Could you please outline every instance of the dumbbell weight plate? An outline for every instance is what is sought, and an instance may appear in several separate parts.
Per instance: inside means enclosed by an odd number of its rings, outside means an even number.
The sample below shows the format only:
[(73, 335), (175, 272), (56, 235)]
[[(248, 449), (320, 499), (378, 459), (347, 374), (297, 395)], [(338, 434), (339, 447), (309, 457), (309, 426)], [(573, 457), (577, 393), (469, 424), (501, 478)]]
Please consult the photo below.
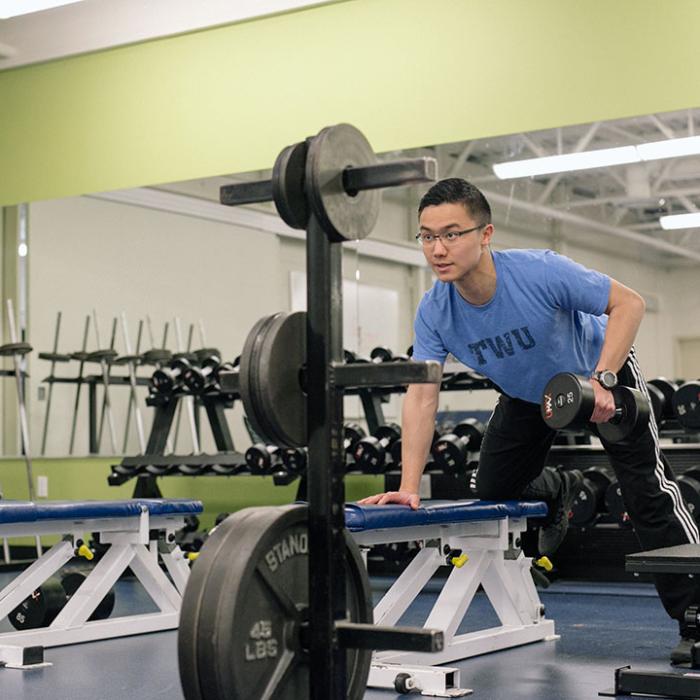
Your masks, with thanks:
[[(302, 647), (303, 624), (306, 620), (309, 600), (307, 507), (302, 506), (243, 509), (223, 521), (204, 547), (193, 567), (183, 601), (178, 640), (181, 679), (186, 700), (247, 700), (265, 697), (288, 700), (308, 697), (309, 670), (307, 653)], [(367, 579), (357, 546), (347, 537), (347, 607), (351, 621), (371, 623), (371, 598)], [(348, 649), (347, 654), (348, 699), (360, 700), (364, 695), (372, 653), (368, 650)]]
[(681, 424), (685, 428), (695, 430), (700, 429), (700, 381), (689, 381), (684, 384), (673, 394), (672, 401), (672, 409)]
[(50, 577), (29, 596), (10, 612), (8, 619), (14, 628), (18, 630), (36, 629), (50, 625), (57, 615), (67, 602), (68, 598), (60, 580), (56, 577)]
[(303, 188), (307, 146), (306, 142), (301, 142), (284, 148), (278, 156), (273, 167), (272, 176), (272, 185), (273, 199), (280, 217), (291, 227), (297, 229), (305, 229), (308, 223), (309, 215), (307, 200)]
[(348, 168), (376, 165), (377, 159), (371, 146), (362, 133), (349, 124), (340, 124), (323, 129), (309, 143), (306, 165), (306, 192), (312, 210), (330, 239), (337, 242), (364, 239), (371, 233), (377, 222), (381, 201), (381, 193), (377, 190), (366, 190), (348, 195), (344, 185), (343, 173)]
[(660, 390), (664, 398), (662, 418), (671, 419), (675, 418), (672, 403), (673, 396), (678, 388), (677, 384), (663, 377), (658, 377), (649, 381), (648, 384), (655, 387)]
[[(112, 614), (115, 604), (115, 593), (112, 587), (98, 605), (88, 619), (89, 621), (106, 619)], [(69, 599), (85, 580), (86, 576), (83, 572), (77, 571), (69, 571), (61, 576), (61, 584)]]
[(647, 390), (649, 395), (653, 414), (658, 426), (664, 415), (664, 410), (665, 400), (663, 392), (656, 386), (650, 383), (647, 383)]
[(605, 499), (606, 508), (611, 517), (620, 524), (628, 522), (627, 509), (622, 496), (619, 484), (615, 479), (606, 490)]
[(582, 382), (578, 376), (572, 373), (561, 373), (554, 376), (545, 387), (541, 408), (541, 414), (546, 424), (551, 428), (556, 430), (564, 428), (583, 428), (588, 426), (588, 420), (592, 414), (595, 406), (595, 396), (592, 386), (587, 382)]
[(677, 480), (682, 496), (687, 505), (690, 512), (697, 521), (700, 517), (700, 481), (692, 476), (684, 474), (678, 477)]
[(616, 386), (612, 391), (616, 407), (621, 409), (621, 414), (610, 421), (596, 424), (600, 437), (610, 442), (620, 443), (624, 441), (631, 442), (637, 439), (646, 431), (649, 422), (650, 408), (649, 402), (640, 391), (626, 386)]

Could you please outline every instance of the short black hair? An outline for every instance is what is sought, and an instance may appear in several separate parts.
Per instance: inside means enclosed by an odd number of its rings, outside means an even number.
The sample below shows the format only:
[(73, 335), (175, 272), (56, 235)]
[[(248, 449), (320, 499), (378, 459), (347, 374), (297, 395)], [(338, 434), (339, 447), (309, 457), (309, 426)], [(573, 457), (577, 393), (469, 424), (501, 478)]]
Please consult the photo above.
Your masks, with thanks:
[(448, 178), (437, 182), (431, 187), (420, 200), (418, 211), (418, 216), (426, 207), (449, 203), (462, 203), (473, 218), (483, 225), (491, 223), (491, 208), (483, 193), (475, 186), (461, 178)]

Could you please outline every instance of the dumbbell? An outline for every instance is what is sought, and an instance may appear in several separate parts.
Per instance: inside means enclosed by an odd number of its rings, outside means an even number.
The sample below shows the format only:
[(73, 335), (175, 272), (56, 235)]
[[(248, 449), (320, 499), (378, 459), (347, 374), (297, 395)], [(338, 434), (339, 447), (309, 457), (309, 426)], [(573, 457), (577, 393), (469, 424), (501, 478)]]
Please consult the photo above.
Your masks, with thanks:
[(365, 473), (380, 473), (383, 471), (386, 459), (386, 452), (394, 441), (400, 438), (401, 430), (398, 425), (391, 423), (379, 427), (371, 437), (366, 437), (358, 441), (354, 449), (353, 454), (355, 461), (355, 468)]
[(391, 350), (382, 346), (377, 346), (370, 353), (370, 360), (377, 363), (396, 361), (408, 361), (408, 355), (402, 355), (400, 354), (394, 355)]
[(278, 471), (280, 459), (280, 450), (278, 446), (272, 445), (266, 445), (262, 443), (256, 443), (249, 447), (245, 453), (245, 461), (252, 475), (268, 475)]
[(344, 425), (344, 436), (343, 445), (347, 458), (346, 471), (353, 471), (360, 468), (354, 462), (354, 451), (359, 441), (367, 437), (365, 430), (357, 423), (349, 422)]
[(188, 353), (178, 353), (173, 355), (168, 367), (163, 367), (155, 370), (149, 382), (150, 387), (153, 392), (162, 394), (171, 393), (183, 380), (183, 376), (186, 371), (191, 368), (191, 362), (194, 356)]
[(676, 479), (677, 480), (682, 496), (687, 505), (689, 510), (695, 519), (700, 522), (700, 466), (692, 466)]
[(294, 447), (282, 448), (279, 454), (283, 467), (288, 474), (296, 475), (300, 475), (304, 473), (306, 469), (308, 458), (308, 454), (306, 448)]
[(476, 419), (468, 418), (456, 425), (452, 432), (441, 436), (434, 444), (431, 451), (434, 460), (444, 471), (459, 474), (466, 473), (468, 451), (475, 452), (479, 450), (485, 430), (484, 425)]
[(661, 411), (661, 420), (671, 420), (675, 418), (672, 402), (673, 397), (679, 386), (674, 382), (663, 377), (651, 379), (647, 384), (654, 387), (660, 391), (663, 397), (663, 405)]
[(657, 425), (660, 425), (664, 415), (665, 399), (663, 392), (656, 386), (648, 382), (646, 386), (649, 394), (651, 404), (652, 412), (655, 418)]
[(628, 515), (626, 506), (623, 499), (620, 486), (618, 480), (613, 480), (606, 490), (605, 497), (605, 505), (606, 509), (612, 518), (617, 522), (621, 524), (628, 524), (630, 520)]
[[(85, 579), (86, 575), (79, 571), (68, 570), (59, 577), (54, 576), (49, 578), (29, 596), (10, 612), (8, 618), (13, 627), (18, 630), (28, 630), (47, 626), (51, 624)], [(115, 592), (112, 588), (106, 595), (88, 619), (93, 620), (100, 620), (108, 618), (114, 609), (115, 599)]]
[(612, 481), (612, 476), (609, 470), (601, 466), (588, 468), (583, 472), (584, 480), (572, 503), (571, 510), (570, 525), (583, 526), (593, 523), (597, 514), (605, 510), (605, 494)]
[(184, 383), (193, 394), (201, 394), (205, 389), (216, 377), (216, 373), (222, 363), (218, 351), (207, 349), (198, 351), (196, 355), (200, 363), (200, 367), (191, 367), (184, 372), (183, 377)]
[(687, 381), (675, 391), (672, 397), (672, 409), (679, 422), (685, 429), (696, 430), (700, 430), (700, 381)]
[[(541, 414), (546, 424), (553, 429), (571, 428), (576, 429), (591, 428), (590, 419), (595, 406), (595, 396), (593, 387), (590, 381), (572, 373), (561, 373), (554, 376), (545, 387), (541, 404)], [(615, 415), (608, 422), (595, 424), (596, 429), (601, 438), (611, 442), (631, 442), (641, 436), (648, 426), (651, 405), (641, 391), (628, 387), (618, 385), (611, 390), (615, 404)]]

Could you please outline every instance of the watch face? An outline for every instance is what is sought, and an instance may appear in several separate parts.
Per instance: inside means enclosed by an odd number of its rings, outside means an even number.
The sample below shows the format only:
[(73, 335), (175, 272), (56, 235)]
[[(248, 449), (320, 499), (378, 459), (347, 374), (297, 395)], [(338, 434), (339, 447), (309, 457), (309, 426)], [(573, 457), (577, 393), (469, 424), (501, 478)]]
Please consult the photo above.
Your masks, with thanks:
[(603, 370), (599, 375), (601, 385), (608, 389), (614, 388), (617, 384), (617, 377), (615, 373), (610, 370)]

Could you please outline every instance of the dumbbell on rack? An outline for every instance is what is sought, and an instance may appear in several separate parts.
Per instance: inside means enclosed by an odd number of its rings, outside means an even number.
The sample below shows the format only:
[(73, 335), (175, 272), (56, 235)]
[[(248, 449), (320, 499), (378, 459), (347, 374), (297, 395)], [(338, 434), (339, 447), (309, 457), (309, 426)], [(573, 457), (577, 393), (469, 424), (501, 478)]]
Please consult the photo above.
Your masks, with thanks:
[(674, 393), (672, 397), (672, 409), (680, 424), (687, 430), (700, 430), (700, 381), (688, 381), (681, 385)]
[(689, 510), (696, 520), (700, 523), (700, 465), (696, 466), (692, 466), (681, 475), (677, 479), (678, 484), (683, 498), (687, 505)]
[(612, 519), (622, 525), (626, 525), (630, 524), (630, 519), (623, 498), (619, 483), (616, 478), (610, 484), (606, 490), (605, 497), (605, 506)]
[(386, 452), (401, 435), (401, 429), (397, 424), (389, 423), (378, 428), (375, 432), (374, 436), (366, 437), (358, 441), (353, 452), (355, 463), (355, 470), (359, 470), (364, 473), (377, 474), (384, 471), (386, 460)]
[(280, 470), (281, 459), (280, 458), (280, 448), (275, 445), (266, 445), (262, 443), (257, 443), (250, 446), (245, 453), (245, 461), (252, 475), (269, 475)]
[(581, 527), (592, 524), (595, 520), (598, 514), (605, 510), (605, 498), (606, 492), (612, 482), (612, 475), (609, 469), (602, 466), (595, 466), (583, 471), (584, 480), (572, 503), (571, 510), (570, 524)]
[(212, 348), (208, 348), (194, 352), (200, 365), (188, 368), (183, 375), (183, 382), (193, 394), (201, 394), (216, 378), (216, 373), (222, 363), (220, 354), (218, 350)]
[(305, 473), (308, 459), (308, 454), (306, 448), (294, 447), (289, 447), (280, 449), (280, 457), (284, 470), (290, 475), (301, 475)]
[[(50, 625), (86, 578), (85, 574), (81, 571), (67, 570), (58, 577), (54, 576), (49, 578), (29, 596), (10, 612), (8, 619), (14, 628), (18, 630), (25, 630), (34, 629)], [(115, 592), (112, 588), (106, 595), (89, 618), (90, 621), (107, 619), (111, 614), (115, 604)]]
[(468, 452), (477, 452), (480, 448), (485, 430), (485, 426), (475, 418), (467, 418), (456, 425), (450, 433), (441, 436), (434, 444), (431, 451), (434, 460), (444, 471), (461, 474), (466, 473)]
[[(672, 399), (679, 386), (676, 383), (663, 377), (658, 377), (647, 382), (648, 387), (651, 387), (661, 394), (662, 398), (660, 409), (654, 408), (658, 423), (665, 420), (673, 420), (675, 416), (672, 404)], [(658, 394), (650, 392), (652, 405), (659, 400)], [(656, 409), (660, 411), (660, 415), (656, 415)]]
[[(577, 429), (585, 428), (592, 429), (594, 425), (589, 421), (595, 406), (595, 396), (593, 387), (590, 381), (572, 373), (561, 373), (554, 376), (545, 387), (541, 404), (541, 413), (545, 423), (554, 429), (572, 428)], [(629, 387), (618, 385), (611, 390), (615, 404), (615, 415), (607, 422), (595, 424), (595, 429), (602, 439), (612, 442), (630, 442), (640, 437), (647, 428), (650, 414), (650, 404), (642, 392)]]
[(193, 353), (177, 353), (172, 355), (169, 366), (156, 369), (150, 380), (149, 385), (152, 392), (162, 394), (172, 393), (178, 386), (182, 385), (184, 373), (191, 368), (194, 357)]

